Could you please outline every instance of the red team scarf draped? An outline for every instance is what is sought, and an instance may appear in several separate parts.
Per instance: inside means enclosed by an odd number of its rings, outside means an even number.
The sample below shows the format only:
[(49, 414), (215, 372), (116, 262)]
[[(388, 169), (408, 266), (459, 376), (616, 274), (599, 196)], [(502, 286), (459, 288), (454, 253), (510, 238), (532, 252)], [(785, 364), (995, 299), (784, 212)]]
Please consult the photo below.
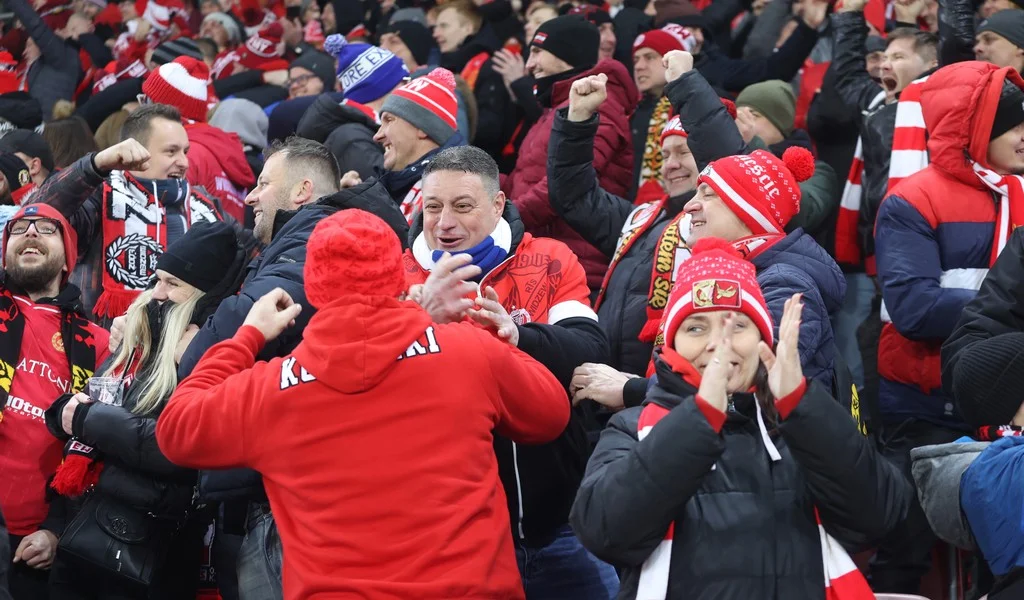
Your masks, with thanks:
[[(147, 190), (130, 172), (114, 171), (104, 183), (102, 211), (103, 251), (103, 292), (97, 300), (94, 311), (98, 316), (112, 318), (123, 314), (137, 295), (148, 286), (155, 272), (157, 259), (167, 246), (166, 209), (156, 198), (154, 190)], [(200, 221), (220, 221), (224, 219), (214, 201), (182, 181), (186, 197), (182, 199), (182, 213), (186, 219), (185, 229)]]
[[(863, 576), (841, 545), (825, 531), (818, 514), (815, 510), (819, 539), (822, 551), (825, 593), (826, 600), (874, 600), (874, 595)], [(663, 539), (643, 564), (639, 579), (636, 600), (665, 600), (667, 596), (675, 524), (674, 520), (669, 526)], [(661, 419), (668, 414), (669, 410), (655, 403), (648, 403), (644, 407), (638, 420), (637, 438), (640, 444)], [(783, 459), (769, 436), (760, 411), (759, 403), (755, 402), (758, 423), (765, 449), (774, 463)], [(683, 371), (683, 379), (695, 387), (699, 387), (700, 376), (687, 361), (676, 359), (671, 361), (674, 370)], [(663, 349), (664, 354), (676, 354), (668, 349)], [(666, 361), (674, 357), (666, 356)]]
[(929, 77), (924, 77), (909, 84), (900, 95), (897, 107), (887, 190), (887, 195), (902, 180), (926, 168), (930, 164), (927, 149), (927, 133), (920, 102), (922, 87)]
[[(859, 265), (863, 259), (859, 241), (858, 226), (863, 193), (862, 180), (864, 166), (863, 155), (862, 137), (858, 137), (854, 157), (843, 192), (837, 220), (835, 236), (835, 257), (838, 262), (850, 265)], [(882, 91), (872, 99), (865, 114), (875, 110), (885, 100), (885, 92)]]
[(998, 195), (999, 199), (994, 242), (992, 247), (990, 266), (994, 263), (1005, 246), (1013, 230), (1024, 223), (1024, 176), (1014, 175), (999, 175), (985, 168), (977, 162), (972, 161), (972, 167), (975, 173), (984, 184)]

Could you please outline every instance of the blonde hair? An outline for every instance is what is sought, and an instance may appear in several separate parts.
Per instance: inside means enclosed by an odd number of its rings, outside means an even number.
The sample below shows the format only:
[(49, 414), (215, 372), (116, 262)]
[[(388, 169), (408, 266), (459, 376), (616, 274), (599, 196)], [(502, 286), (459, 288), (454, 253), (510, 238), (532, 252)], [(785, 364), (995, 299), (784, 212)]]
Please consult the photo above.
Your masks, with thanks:
[(158, 348), (153, 349), (153, 333), (150, 328), (147, 308), (152, 299), (153, 290), (146, 290), (128, 308), (123, 339), (113, 361), (104, 374), (111, 377), (120, 368), (128, 368), (133, 352), (137, 353), (139, 365), (147, 365), (152, 356), (152, 365), (144, 371), (147, 379), (138, 383), (144, 386), (132, 410), (133, 414), (144, 415), (152, 413), (172, 394), (178, 383), (177, 368), (175, 354), (178, 343), (189, 324), (198, 302), (205, 294), (198, 289), (186, 302), (173, 305), (166, 315)]

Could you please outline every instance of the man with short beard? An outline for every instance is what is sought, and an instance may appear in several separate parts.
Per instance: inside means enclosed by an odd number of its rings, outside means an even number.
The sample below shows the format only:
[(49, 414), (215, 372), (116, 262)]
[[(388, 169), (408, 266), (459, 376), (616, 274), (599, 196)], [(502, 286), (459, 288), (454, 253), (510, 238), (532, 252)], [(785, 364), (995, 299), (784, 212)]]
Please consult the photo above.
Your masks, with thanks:
[(192, 186), (187, 182), (189, 140), (178, 110), (168, 105), (147, 104), (133, 112), (122, 128), (122, 142), (101, 152), (87, 155), (48, 180), (34, 198), (57, 209), (67, 218), (78, 235), (81, 260), (71, 277), (83, 290), (85, 308), (106, 323), (124, 313), (137, 294), (147, 287), (155, 272), (155, 259), (193, 224), (202, 221), (226, 220), (219, 202), (202, 188)]
[(58, 518), (48, 516), (47, 483), (61, 462), (63, 444), (48, 433), (43, 413), (62, 394), (82, 392), (87, 380), (107, 355), (108, 332), (89, 322), (79, 300), (79, 290), (67, 280), (78, 256), (76, 232), (57, 210), (45, 205), (31, 205), (21, 208), (5, 226), (3, 254), (5, 273), (0, 289), (0, 467), (0, 505), (9, 528), (9, 540), (13, 554), (9, 585), (15, 599), (47, 598), (47, 575), (63, 525)]

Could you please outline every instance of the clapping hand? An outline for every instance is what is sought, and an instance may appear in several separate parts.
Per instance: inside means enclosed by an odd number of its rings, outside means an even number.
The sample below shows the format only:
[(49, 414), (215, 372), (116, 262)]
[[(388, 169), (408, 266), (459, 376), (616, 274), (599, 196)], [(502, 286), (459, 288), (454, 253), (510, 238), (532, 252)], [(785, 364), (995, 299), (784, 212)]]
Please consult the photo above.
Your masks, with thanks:
[(735, 325), (735, 314), (730, 312), (725, 318), (720, 336), (715, 342), (715, 350), (710, 361), (705, 368), (702, 374), (698, 394), (702, 399), (724, 413), (728, 409), (729, 381), (740, 367), (732, 364), (731, 360), (733, 353), (731, 340)]
[(487, 287), (482, 298), (478, 297), (475, 301), (476, 308), (467, 311), (470, 317), (479, 324), (495, 330), (499, 338), (514, 346), (518, 347), (519, 335), (518, 327), (500, 302), (498, 295), (492, 287)]
[(464, 253), (453, 255), (445, 253), (435, 264), (425, 283), (420, 286), (412, 286), (409, 291), (409, 299), (418, 303), (428, 312), (435, 323), (442, 324), (461, 320), (474, 305), (474, 301), (466, 297), (477, 291), (477, 285), (470, 280), (481, 273), (480, 267), (470, 264), (473, 257)]
[(780, 399), (790, 395), (800, 386), (803, 376), (798, 348), (799, 334), (803, 304), (801, 294), (794, 294), (785, 304), (783, 315), (779, 328), (779, 338), (775, 353), (774, 354), (768, 344), (762, 341), (759, 346), (760, 359), (768, 370), (768, 386), (774, 397)]

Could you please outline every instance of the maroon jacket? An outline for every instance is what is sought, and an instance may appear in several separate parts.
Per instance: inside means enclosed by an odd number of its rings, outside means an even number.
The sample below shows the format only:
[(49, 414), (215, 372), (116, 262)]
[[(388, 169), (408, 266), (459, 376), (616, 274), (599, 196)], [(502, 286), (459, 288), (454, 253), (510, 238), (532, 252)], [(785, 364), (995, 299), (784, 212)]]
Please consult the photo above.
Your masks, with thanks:
[(548, 146), (555, 110), (567, 107), (570, 89), (573, 82), (583, 77), (603, 73), (608, 76), (608, 98), (599, 109), (599, 126), (594, 142), (594, 157), (593, 166), (599, 175), (599, 184), (605, 190), (621, 197), (628, 195), (633, 177), (633, 152), (629, 117), (641, 98), (633, 80), (623, 65), (615, 60), (607, 59), (600, 62), (591, 70), (573, 79), (556, 83), (552, 93), (552, 103), (555, 108), (546, 108), (542, 116), (531, 128), (521, 146), (514, 170), (504, 182), (504, 190), (518, 209), (526, 229), (536, 237), (549, 237), (563, 242), (578, 256), (587, 274), (587, 282), (592, 291), (599, 289), (611, 258), (585, 242), (553, 209), (548, 198), (547, 168)]

